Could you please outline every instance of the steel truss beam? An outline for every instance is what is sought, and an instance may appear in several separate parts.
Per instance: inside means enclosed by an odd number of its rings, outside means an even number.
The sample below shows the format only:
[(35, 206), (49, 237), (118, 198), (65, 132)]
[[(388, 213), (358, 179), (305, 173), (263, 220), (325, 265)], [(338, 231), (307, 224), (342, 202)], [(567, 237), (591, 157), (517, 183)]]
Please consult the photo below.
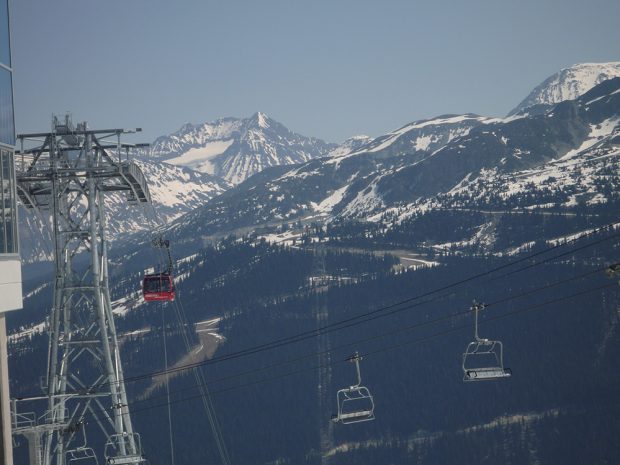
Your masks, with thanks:
[[(22, 142), (32, 136), (43, 137), (45, 142), (38, 148), (20, 151), (21, 161), (17, 176), (19, 197), (26, 208), (50, 210), (52, 215), (55, 259), (55, 276), (54, 299), (49, 322), (48, 365), (44, 389), (48, 410), (40, 417), (33, 417), (31, 423), (22, 424), (16, 431), (35, 442), (36, 454), (43, 465), (64, 465), (79, 458), (102, 457), (105, 463), (125, 464), (143, 462), (139, 436), (134, 432), (130, 416), (108, 282), (105, 200), (107, 192), (125, 191), (128, 201), (149, 202), (150, 196), (146, 182), (139, 167), (129, 159), (122, 159), (120, 135), (131, 131), (119, 129), (98, 131), (88, 130), (85, 122), (74, 128), (68, 116), (62, 121), (54, 117), (52, 132), (18, 137)], [(108, 151), (109, 143), (103, 144), (97, 135), (117, 135), (117, 154), (113, 157)], [(88, 257), (86, 266), (75, 261), (78, 255)], [(14, 402), (14, 419), (20, 418)], [(89, 439), (94, 440), (92, 448)]]

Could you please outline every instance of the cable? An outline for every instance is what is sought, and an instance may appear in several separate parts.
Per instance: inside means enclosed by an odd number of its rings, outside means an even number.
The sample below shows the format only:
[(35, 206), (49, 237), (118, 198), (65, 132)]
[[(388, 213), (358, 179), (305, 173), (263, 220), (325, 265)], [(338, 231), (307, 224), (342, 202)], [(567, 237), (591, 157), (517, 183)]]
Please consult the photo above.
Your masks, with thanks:
[[(533, 306), (525, 307), (500, 315), (483, 320), (478, 323), (482, 324), (504, 319), (527, 312), (594, 292), (617, 286), (617, 283), (610, 283), (605, 285), (592, 288), (569, 295), (550, 300)], [(346, 362), (346, 360), (338, 360), (329, 363), (292, 371), (284, 374), (272, 377), (268, 377), (250, 382), (213, 391), (212, 395), (220, 394), (243, 388), (281, 379), (322, 368), (339, 364)], [(468, 329), (472, 326), (468, 324), (455, 327), (427, 336), (402, 343), (389, 346), (362, 354), (363, 358), (397, 349), (407, 346), (420, 344), (434, 339), (466, 329)], [(131, 411), (133, 414), (162, 407), (168, 405), (166, 403), (152, 405)], [(190, 396), (173, 400), (170, 404), (175, 404), (192, 400), (199, 398), (201, 396)], [(470, 310), (468, 310), (462, 314), (470, 313)], [(131, 405), (136, 404), (132, 402)]]
[[(490, 275), (498, 271), (541, 255), (607, 230), (613, 230), (620, 222), (615, 222), (595, 229), (583, 235), (577, 236), (565, 242), (558, 242), (553, 246), (486, 271), (468, 277), (436, 289), (424, 293), (356, 316), (283, 338), (272, 341), (222, 356), (213, 358), (207, 361), (176, 367), (170, 371), (163, 371), (147, 373), (131, 377), (126, 377), (118, 382), (132, 382), (177, 371), (193, 368), (197, 366), (229, 360), (256, 353), (277, 348), (293, 343), (299, 342), (331, 330), (341, 330), (383, 317), (387, 316), (444, 298), (443, 296), (425, 301), (419, 304), (401, 308), (377, 317), (369, 318), (369, 317), (400, 306), (406, 303), (411, 302), (466, 283), (479, 278)], [(619, 236), (620, 232), (592, 243), (586, 244), (576, 249), (548, 258), (494, 278), (494, 280), (520, 272), (590, 247)], [(145, 212), (148, 222), (152, 221)], [(154, 206), (151, 206), (155, 215)]]
[[(529, 307), (525, 307), (505, 314), (490, 318), (479, 322), (481, 324), (504, 319), (516, 315), (541, 308), (545, 306), (560, 302), (584, 295), (593, 292), (598, 291), (617, 286), (616, 282), (583, 291)], [(362, 358), (386, 352), (407, 346), (419, 344), (425, 342), (466, 329), (471, 329), (471, 324), (456, 327), (434, 334), (402, 343), (386, 347), (373, 351), (361, 354)], [(323, 368), (324, 366), (344, 363), (348, 360), (340, 360), (324, 365), (319, 365), (298, 370), (274, 377), (266, 378), (247, 383), (226, 388), (220, 390), (212, 391), (213, 395), (220, 394), (234, 390), (285, 378), (298, 374)], [(136, 413), (164, 406), (167, 404), (158, 404), (133, 411)], [(197, 398), (197, 395), (174, 400), (173, 403), (185, 402)], [(466, 313), (470, 313), (469, 309)]]
[[(504, 269), (514, 264), (522, 262), (532, 257), (537, 256), (602, 231), (612, 228), (619, 223), (612, 223), (581, 236), (576, 237), (567, 242), (559, 243), (548, 249), (543, 250), (511, 262), (461, 280), (452, 285), (448, 285), (424, 293), (417, 297), (414, 297), (353, 317), (280, 339), (200, 362), (179, 366), (166, 371), (155, 371), (131, 377), (127, 377), (118, 381), (132, 382), (194, 368), (200, 366), (222, 362), (278, 348), (286, 345), (303, 341), (323, 333), (350, 328), (354, 326), (398, 313), (446, 298), (449, 294), (445, 294), (416, 303), (405, 307), (395, 308), (403, 303), (410, 302), (416, 299), (431, 295), (472, 280), (478, 277), (488, 275), (498, 270)], [(554, 256), (519, 269), (514, 272), (520, 272), (575, 252), (580, 251), (616, 237), (620, 235), (620, 232), (592, 243), (586, 244), (576, 249)], [(391, 308), (393, 310), (384, 314), (379, 313)], [(357, 320), (364, 317), (368, 317), (358, 322)]]
[[(293, 335), (282, 338), (218, 357), (214, 357), (207, 361), (175, 367), (173, 371), (181, 371), (195, 366), (221, 362), (281, 347), (290, 344), (300, 342), (326, 332), (341, 330), (420, 306), (440, 299), (445, 296), (433, 298), (411, 306), (398, 308), (399, 306), (455, 287), (506, 268), (513, 265), (551, 251), (574, 242), (585, 237), (589, 237), (595, 234), (613, 227), (619, 223), (612, 224), (599, 228), (585, 235), (574, 238), (567, 242), (559, 243), (548, 249), (543, 250), (511, 262), (441, 287), (401, 301), (365, 313)], [(126, 378), (122, 380), (131, 382), (164, 374), (161, 372), (153, 372)], [(572, 253), (572, 251), (549, 258), (515, 271), (520, 272)], [(595, 242), (580, 247), (575, 251), (580, 251), (616, 237), (620, 236), (619, 232)], [(390, 312), (378, 316), (376, 315), (391, 309), (395, 309)], [(366, 318), (358, 322), (361, 318)]]
[[(192, 369), (197, 385), (200, 390), (200, 396), (209, 422), (213, 433), (221, 460), (224, 465), (230, 465), (230, 458), (216, 413), (211, 398), (205, 378), (199, 366), (192, 367)], [(191, 351), (191, 345), (186, 330), (188, 326), (184, 310), (180, 301), (180, 294), (175, 301), (172, 302), (177, 320), (186, 349), (188, 353)], [(172, 273), (172, 262), (170, 250), (166, 244), (168, 260), (168, 274)], [(155, 222), (160, 222), (154, 206), (151, 202), (150, 204)], [(163, 255), (161, 249), (158, 248), (160, 255)], [(163, 242), (160, 237), (159, 243)]]
[[(288, 365), (302, 361), (306, 359), (335, 352), (341, 349), (388, 337), (438, 323), (451, 320), (455, 318), (467, 315), (472, 312), (470, 309), (446, 315), (430, 320), (402, 327), (366, 338), (356, 340), (352, 342), (340, 345), (327, 350), (315, 352), (284, 361), (275, 363), (270, 365), (239, 373), (215, 380), (211, 380), (209, 384), (214, 384), (265, 371), (282, 366)], [(607, 268), (603, 267), (591, 271), (549, 284), (544, 286), (486, 304), (485, 307), (487, 308), (534, 294), (557, 286), (563, 284), (587, 277), (600, 272)], [(146, 402), (161, 396), (152, 396), (148, 399), (136, 401), (133, 403)], [(196, 386), (192, 386), (175, 391), (179, 392), (196, 388)]]
[[(166, 375), (165, 381), (167, 402), (168, 402), (168, 410), (167, 408), (168, 418), (170, 453), (171, 465), (175, 465), (174, 443), (173, 436), (172, 417), (170, 399), (169, 379)], [(168, 368), (167, 338), (165, 328), (166, 328), (165, 313), (165, 308), (162, 301), (160, 306), (161, 310), (162, 318), (163, 337), (164, 355), (164, 364), (166, 371)]]

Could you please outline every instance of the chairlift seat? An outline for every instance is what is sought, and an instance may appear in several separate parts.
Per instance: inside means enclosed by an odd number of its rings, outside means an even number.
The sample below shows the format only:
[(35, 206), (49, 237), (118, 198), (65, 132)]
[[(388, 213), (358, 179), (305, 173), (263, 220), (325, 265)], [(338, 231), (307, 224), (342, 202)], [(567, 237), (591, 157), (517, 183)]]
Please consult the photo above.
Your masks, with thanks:
[(464, 375), (464, 381), (474, 381), (491, 380), (501, 378), (506, 378), (511, 376), (512, 372), (509, 368), (495, 367), (487, 367), (485, 368), (480, 368), (467, 370)]
[(353, 422), (348, 420), (365, 421), (374, 419), (374, 415), (373, 411), (369, 410), (364, 410), (362, 411), (356, 411), (348, 413), (342, 413), (339, 415), (334, 415), (333, 421), (337, 422), (339, 421), (345, 424)]
[(144, 462), (144, 458), (140, 455), (124, 455), (126, 456), (108, 457), (105, 462), (109, 465), (125, 465), (136, 464)]

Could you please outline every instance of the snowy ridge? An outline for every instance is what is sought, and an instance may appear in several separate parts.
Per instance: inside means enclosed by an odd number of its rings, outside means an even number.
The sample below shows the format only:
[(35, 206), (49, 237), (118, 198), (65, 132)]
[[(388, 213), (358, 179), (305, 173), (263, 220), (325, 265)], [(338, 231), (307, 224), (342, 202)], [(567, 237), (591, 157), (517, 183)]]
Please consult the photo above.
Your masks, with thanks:
[[(153, 206), (159, 219), (165, 223), (170, 222), (187, 212), (205, 203), (212, 198), (222, 193), (232, 186), (228, 183), (221, 179), (183, 167), (175, 166), (163, 163), (142, 160), (138, 162), (149, 183)], [(154, 221), (153, 214), (149, 207), (128, 205), (124, 198), (120, 195), (110, 195), (110, 201), (108, 225), (111, 236), (116, 237), (123, 234), (149, 230), (149, 221)]]
[(347, 155), (351, 153), (359, 151), (359, 149), (372, 141), (371, 137), (364, 135), (357, 135), (347, 139), (343, 142), (336, 148), (329, 152), (329, 156), (333, 157), (337, 157)]
[[(149, 181), (149, 187), (154, 207), (159, 218), (164, 223), (168, 223), (229, 189), (231, 184), (222, 179), (183, 167), (144, 159), (135, 159)], [(151, 206), (127, 204), (125, 194), (109, 194), (107, 198), (107, 215), (108, 237), (113, 240), (121, 236), (151, 229), (155, 220)], [(21, 255), (24, 263), (52, 260), (51, 219), (48, 212), (42, 212), (41, 217), (32, 211), (20, 209), (20, 219)]]
[(430, 119), (415, 121), (365, 144), (355, 151), (342, 154), (335, 154), (331, 163), (339, 164), (345, 159), (361, 155), (372, 154), (390, 155), (410, 154), (422, 152), (436, 151), (458, 137), (466, 136), (473, 127), (487, 122), (488, 118), (472, 114), (462, 115), (444, 115)]
[[(381, 222), (381, 230), (430, 211), (464, 209), (514, 211), (586, 208), (618, 202), (620, 135), (620, 78), (606, 81), (576, 100), (559, 104), (545, 113), (523, 114), (506, 118), (486, 118), (474, 115), (446, 115), (428, 120), (414, 122), (370, 142), (357, 151), (342, 156), (322, 158), (293, 167), (270, 171), (256, 182), (244, 183), (174, 224), (170, 232), (187, 238), (187, 231), (207, 237), (251, 229), (270, 231), (283, 223), (321, 221)], [(494, 226), (491, 222), (466, 244), (494, 247), (491, 235)]]
[(576, 64), (568, 68), (563, 69), (548, 78), (538, 86), (516, 107), (508, 114), (511, 115), (532, 106), (542, 104), (555, 104), (563, 101), (576, 99), (597, 85), (606, 80), (616, 77), (620, 77), (620, 62), (611, 62), (607, 63), (590, 63)]
[[(318, 139), (296, 134), (263, 113), (258, 112), (249, 118), (242, 119), (232, 118), (222, 118), (213, 122), (194, 125), (187, 123), (171, 135), (158, 138), (151, 146), (151, 156), (175, 165), (190, 167), (199, 171), (221, 177), (234, 184), (238, 184), (267, 167), (302, 163), (315, 158), (326, 156), (332, 151), (340, 148), (335, 144), (330, 144)], [(339, 150), (345, 152), (350, 150), (345, 146)], [(350, 146), (355, 143), (349, 139)]]

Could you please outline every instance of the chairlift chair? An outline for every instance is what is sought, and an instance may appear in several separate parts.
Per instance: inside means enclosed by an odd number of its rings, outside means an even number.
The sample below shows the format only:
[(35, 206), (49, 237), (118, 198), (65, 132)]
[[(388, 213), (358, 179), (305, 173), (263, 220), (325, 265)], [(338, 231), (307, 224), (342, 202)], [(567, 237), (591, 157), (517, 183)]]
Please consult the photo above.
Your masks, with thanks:
[(332, 421), (337, 423), (348, 424), (356, 423), (373, 420), (375, 419), (374, 412), (374, 399), (367, 387), (361, 386), (361, 375), (359, 363), (362, 359), (357, 352), (346, 360), (356, 364), (357, 383), (347, 388), (341, 389), (337, 392), (337, 400), (338, 410), (337, 414), (332, 415)]
[(140, 435), (136, 433), (129, 434), (125, 433), (122, 434), (116, 434), (109, 436), (104, 449), (105, 464), (110, 465), (130, 465), (137, 464), (144, 465), (145, 459), (142, 454)]
[(478, 312), (486, 307), (484, 304), (474, 302), (471, 308), (475, 316), (475, 340), (469, 343), (463, 355), (463, 360), (462, 365), (464, 376), (462, 381), (475, 381), (492, 380), (510, 377), (513, 373), (510, 369), (504, 367), (503, 358), (503, 345), (501, 341), (495, 341), (479, 337), (478, 328)]
[(165, 272), (145, 275), (143, 281), (143, 296), (146, 301), (174, 301), (176, 294), (172, 272), (172, 261), (169, 246), (169, 241), (159, 238), (153, 241), (153, 245), (158, 248), (165, 248), (168, 256), (168, 267)]
[(98, 465), (98, 460), (95, 454), (93, 449), (89, 447), (84, 447), (82, 446), (77, 448), (66, 451), (66, 463), (69, 465)]

